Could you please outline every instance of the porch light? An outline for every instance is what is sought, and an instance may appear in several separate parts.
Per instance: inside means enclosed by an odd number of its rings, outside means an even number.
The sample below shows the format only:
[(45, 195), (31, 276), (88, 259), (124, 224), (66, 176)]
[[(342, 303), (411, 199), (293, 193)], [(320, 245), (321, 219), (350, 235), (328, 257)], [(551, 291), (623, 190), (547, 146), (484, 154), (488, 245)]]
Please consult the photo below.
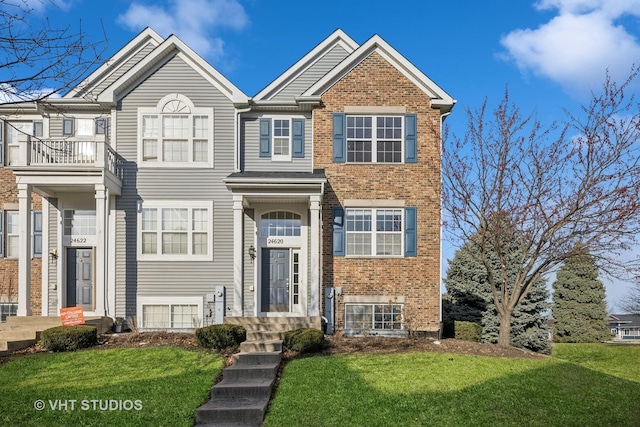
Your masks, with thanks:
[(254, 246), (252, 245), (251, 244), (249, 248), (248, 249), (248, 254), (251, 259), (252, 263), (253, 263), (254, 259), (255, 261), (256, 255), (256, 250)]

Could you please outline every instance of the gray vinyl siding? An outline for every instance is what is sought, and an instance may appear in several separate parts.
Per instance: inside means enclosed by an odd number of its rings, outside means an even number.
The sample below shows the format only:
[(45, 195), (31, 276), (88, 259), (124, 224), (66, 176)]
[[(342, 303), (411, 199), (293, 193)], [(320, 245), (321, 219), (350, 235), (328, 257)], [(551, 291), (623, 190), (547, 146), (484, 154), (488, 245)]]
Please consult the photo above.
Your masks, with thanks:
[[(49, 138), (56, 139), (69, 138), (68, 136), (64, 136), (62, 128), (63, 126), (63, 118), (75, 118), (76, 114), (69, 112), (64, 115), (65, 116), (59, 115), (60, 116), (51, 117), (49, 121)], [(110, 113), (106, 112), (103, 114), (95, 113), (94, 119), (101, 118), (107, 118), (107, 123), (108, 135), (111, 139), (111, 121), (108, 115)], [(86, 112), (82, 112), (82, 117), (87, 117)], [(78, 131), (77, 130), (77, 125), (75, 125), (74, 132)], [(94, 130), (95, 133), (95, 127)]]
[(277, 100), (284, 100), (299, 96), (326, 74), (345, 58), (349, 54), (340, 46), (336, 46), (328, 52), (298, 76), (289, 84), (274, 96), (270, 99)]
[(97, 94), (101, 93), (105, 89), (128, 71), (146, 56), (154, 49), (156, 45), (150, 42), (136, 53), (136, 54), (126, 61), (106, 79), (102, 82), (96, 86), (92, 93)]
[[(312, 122), (310, 114), (305, 114), (305, 141), (304, 145), (305, 151), (304, 158), (292, 158), (290, 162), (276, 161), (272, 161), (270, 157), (259, 157), (259, 117), (246, 117), (241, 120), (241, 150), (244, 154), (242, 160), (242, 171), (249, 171), (280, 172), (311, 172), (313, 167), (312, 156), (313, 143), (312, 138)], [(288, 118), (292, 116), (278, 114), (271, 114), (263, 117), (276, 118)], [(297, 115), (293, 117), (301, 117)]]
[[(58, 226), (58, 218), (57, 199), (47, 199), (50, 204), (49, 211), (49, 215), (47, 219), (48, 246), (45, 253), (43, 250), (43, 262), (48, 262), (50, 253), (54, 250), (57, 250)], [(57, 308), (58, 304), (57, 292), (58, 286), (57, 280), (58, 270), (58, 263), (63, 257), (59, 257), (57, 261), (48, 263), (48, 275), (47, 280), (49, 292), (48, 295), (48, 307), (49, 315), (57, 316), (58, 310)]]
[[(234, 170), (234, 137), (233, 133), (234, 109), (231, 101), (209, 83), (181, 59), (174, 56), (121, 100), (117, 113), (117, 152), (126, 160), (122, 194), (117, 200), (116, 235), (116, 278), (117, 286), (116, 301), (117, 313), (135, 314), (137, 297), (190, 296), (203, 296), (214, 291), (215, 285), (226, 285), (228, 294), (232, 292), (233, 278), (233, 220), (232, 197), (222, 180)], [(137, 164), (137, 124), (139, 107), (156, 107), (158, 101), (169, 93), (179, 93), (189, 98), (196, 107), (214, 107), (214, 168), (144, 168)], [(143, 261), (137, 259), (137, 200), (147, 201), (160, 200), (213, 201), (213, 261)]]
[(61, 138), (62, 136), (62, 131), (63, 117), (61, 116), (53, 116), (50, 118), (49, 125), (49, 136), (54, 139), (57, 138)]
[[(254, 286), (255, 278), (256, 260), (252, 261), (248, 255), (247, 251), (244, 249), (243, 284), (243, 292), (244, 296), (243, 309), (244, 316), (253, 316), (255, 305), (255, 296), (257, 292), (257, 287), (254, 292), (250, 290), (250, 286)], [(245, 209), (244, 214), (244, 243), (243, 248), (249, 248), (252, 244), (255, 248), (255, 211), (252, 209)], [(229, 297), (227, 294), (227, 304), (229, 307)]]

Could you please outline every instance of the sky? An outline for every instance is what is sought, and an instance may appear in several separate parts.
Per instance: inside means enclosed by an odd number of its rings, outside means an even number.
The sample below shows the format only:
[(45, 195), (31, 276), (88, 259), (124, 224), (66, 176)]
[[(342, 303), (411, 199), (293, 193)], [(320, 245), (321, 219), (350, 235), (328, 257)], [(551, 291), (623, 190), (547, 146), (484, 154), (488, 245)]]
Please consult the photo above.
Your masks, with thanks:
[[(249, 96), (255, 95), (339, 27), (360, 45), (377, 33), (458, 102), (446, 122), (453, 132), (464, 132), (467, 108), (477, 108), (486, 99), (490, 105), (497, 105), (508, 86), (510, 97), (524, 113), (536, 113), (540, 120), (549, 122), (563, 114), (563, 109), (574, 111), (589, 98), (591, 92), (600, 88), (607, 71), (617, 82), (625, 79), (634, 63), (640, 66), (640, 0), (493, 0), (489, 2), (474, 0), (442, 1), (414, 0), (392, 1), (372, 0), (327, 0), (321, 1), (277, 0), (112, 0), (108, 2), (89, 0), (26, 0), (34, 8), (33, 19), (48, 19), (53, 26), (81, 27), (93, 40), (106, 42), (105, 58), (110, 56), (146, 27), (150, 26), (164, 38), (174, 33)], [(631, 284), (604, 279), (611, 308), (623, 297)], [(443, 245), (443, 264), (454, 255), (454, 245), (445, 238)]]

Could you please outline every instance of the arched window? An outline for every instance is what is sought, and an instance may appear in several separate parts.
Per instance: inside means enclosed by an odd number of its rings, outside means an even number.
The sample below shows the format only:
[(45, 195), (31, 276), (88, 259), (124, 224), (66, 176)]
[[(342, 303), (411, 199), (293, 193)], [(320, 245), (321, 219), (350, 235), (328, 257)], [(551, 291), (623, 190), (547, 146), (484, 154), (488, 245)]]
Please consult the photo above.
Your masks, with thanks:
[(260, 237), (285, 236), (301, 236), (301, 216), (295, 213), (284, 211), (276, 211), (263, 214), (261, 218), (260, 231)]
[(166, 164), (171, 163), (183, 166), (197, 166), (212, 165), (213, 149), (213, 108), (196, 108), (189, 98), (176, 92), (166, 96), (160, 100), (155, 108), (143, 108), (139, 109), (140, 145), (140, 161), (147, 166), (152, 166), (156, 163)]

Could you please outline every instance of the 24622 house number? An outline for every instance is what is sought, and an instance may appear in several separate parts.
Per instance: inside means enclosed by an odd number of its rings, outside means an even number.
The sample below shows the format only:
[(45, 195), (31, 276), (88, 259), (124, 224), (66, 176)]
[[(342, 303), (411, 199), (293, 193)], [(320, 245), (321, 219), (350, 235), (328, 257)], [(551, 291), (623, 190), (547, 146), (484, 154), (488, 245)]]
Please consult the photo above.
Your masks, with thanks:
[(87, 239), (84, 237), (74, 237), (76, 238), (71, 238), (71, 243), (79, 243), (81, 244), (86, 243)]
[(279, 244), (283, 244), (284, 243), (284, 239), (281, 239), (271, 238), (269, 239), (268, 239), (267, 243), (271, 245), (271, 244), (275, 245)]

